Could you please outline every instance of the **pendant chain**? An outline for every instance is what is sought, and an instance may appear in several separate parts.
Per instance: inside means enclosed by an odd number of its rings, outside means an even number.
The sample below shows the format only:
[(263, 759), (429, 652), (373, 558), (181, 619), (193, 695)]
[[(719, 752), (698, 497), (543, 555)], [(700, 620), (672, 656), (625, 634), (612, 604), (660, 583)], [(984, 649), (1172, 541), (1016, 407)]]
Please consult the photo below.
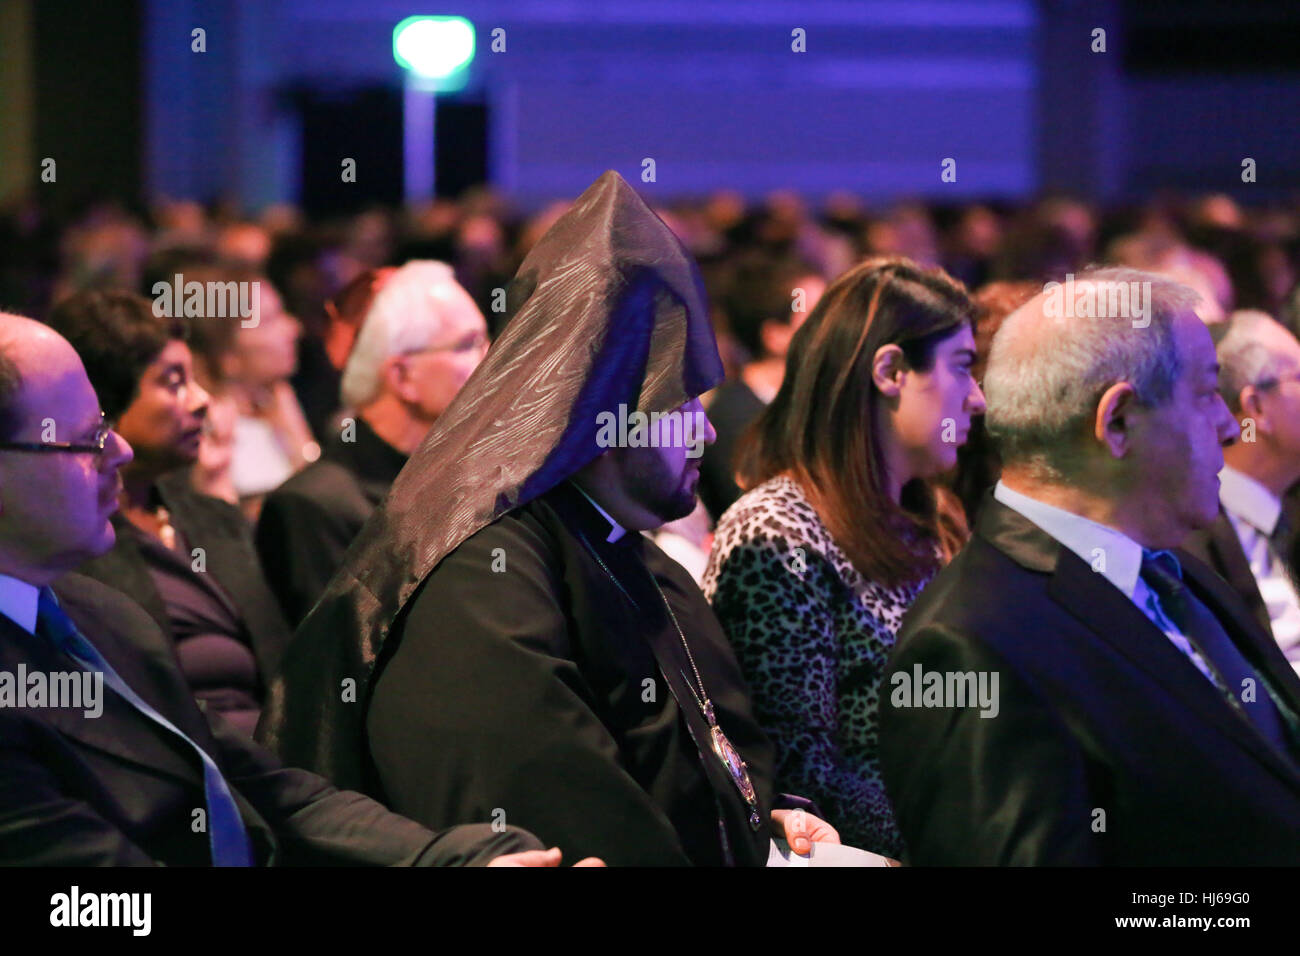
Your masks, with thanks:
[[(721, 762), (749, 809), (748, 824), (756, 834), (761, 828), (762, 820), (756, 793), (747, 771), (747, 766), (717, 723), (713, 707), (684, 634), (667, 598), (651, 569), (646, 570), (674, 625), (695, 677), (698, 693), (680, 667), (679, 672), (695, 700), (709, 727), (713, 752)], [(582, 532), (577, 531), (578, 537), (608, 577), (639, 611), (640, 606), (609, 568)], [(725, 860), (733, 860), (723, 812), (716, 791), (714, 795)], [(687, 721), (686, 726), (702, 756), (704, 751)]]
[[(688, 644), (678, 621), (663, 591), (651, 571), (647, 568), (647, 572), (673, 623), (693, 672), (698, 691), (682, 671), (682, 675), (696, 702), (710, 727), (716, 727), (716, 719), (712, 705)], [(599, 555), (582, 534), (578, 533), (585, 545), (605, 573), (626, 596), (636, 604), (623, 586), (607, 567)]]

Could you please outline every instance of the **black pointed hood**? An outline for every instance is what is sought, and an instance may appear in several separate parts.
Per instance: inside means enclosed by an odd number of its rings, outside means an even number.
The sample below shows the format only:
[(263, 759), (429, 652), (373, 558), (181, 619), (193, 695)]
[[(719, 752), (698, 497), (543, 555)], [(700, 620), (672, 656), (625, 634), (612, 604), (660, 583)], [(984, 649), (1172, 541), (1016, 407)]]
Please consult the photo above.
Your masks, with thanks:
[[(324, 595), (303, 623), (271, 688), (259, 735), (289, 763), (321, 772), (342, 787), (362, 787), (363, 727), (371, 680), (393, 622), (427, 574), (454, 548), (505, 513), (545, 493), (599, 456), (597, 416), (623, 407), (648, 413), (671, 411), (717, 385), (723, 376), (699, 271), (679, 240), (617, 173), (608, 170), (548, 230), (529, 253), (506, 293), (512, 317), (487, 356), (402, 470), (385, 501), (360, 534)], [(355, 680), (355, 702), (340, 702), (347, 679)]]

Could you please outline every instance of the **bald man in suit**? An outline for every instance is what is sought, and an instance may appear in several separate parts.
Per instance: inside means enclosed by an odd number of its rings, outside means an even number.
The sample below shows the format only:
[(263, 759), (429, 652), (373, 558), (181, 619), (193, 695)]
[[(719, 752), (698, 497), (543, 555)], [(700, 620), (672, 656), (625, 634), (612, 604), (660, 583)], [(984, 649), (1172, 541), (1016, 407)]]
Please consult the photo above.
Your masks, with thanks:
[(0, 314), (0, 705), (0, 863), (23, 865), (214, 865), (323, 864), (402, 865), (480, 864), (555, 865), (559, 858), (524, 831), (470, 825), (433, 833), (357, 793), (337, 790), (321, 777), (286, 767), (212, 714), (210, 727), (188, 690), (169, 645), (153, 619), (127, 596), (67, 570), (111, 548), (120, 481), (117, 470), (132, 457), (130, 447), (103, 421), (98, 402), (74, 349), (51, 329), (19, 316)]

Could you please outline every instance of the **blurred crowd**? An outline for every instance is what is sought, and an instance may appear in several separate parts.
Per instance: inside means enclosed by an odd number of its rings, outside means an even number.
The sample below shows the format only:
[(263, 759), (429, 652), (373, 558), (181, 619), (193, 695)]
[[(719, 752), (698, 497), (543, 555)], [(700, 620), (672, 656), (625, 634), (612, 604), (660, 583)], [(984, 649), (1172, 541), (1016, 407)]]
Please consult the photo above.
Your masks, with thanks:
[[(559, 202), (524, 215), (487, 190), (400, 210), (377, 208), (326, 221), (277, 205), (250, 219), (228, 206), (173, 200), (143, 212), (105, 201), (59, 219), (30, 204), (0, 211), (0, 306), (18, 338), (42, 339), (24, 315), (51, 326), (80, 361), (103, 418), (62, 451), (97, 451), (104, 473), (121, 472), (113, 547), (94, 547), (78, 570), (136, 601), (176, 647), (180, 672), (198, 699), (249, 738), (285, 716), (268, 697), (293, 639), (329, 602), (326, 586), (373, 572), (353, 543), (459, 392), (472, 410), (519, 395), (526, 416), (561, 400), (526, 377), (536, 356), (571, 374), (606, 332), (636, 333), (619, 304), (582, 336), (567, 325), (592, 274), (629, 297), (628, 262), (649, 274), (687, 253), (700, 269), (725, 378), (676, 411), (707, 411), (709, 439), (697, 466), (677, 460), (687, 505), (646, 510), (656, 522), (634, 524), (674, 560), (675, 589), (698, 597), (693, 637), (724, 633), (753, 694), (756, 719), (775, 744), (775, 779), (824, 806), (848, 843), (918, 862), (1182, 859), (1183, 839), (1119, 841), (1104, 853), (1029, 839), (1005, 850), (982, 820), (927, 810), (928, 793), (966, 792), (965, 768), (979, 760), (1005, 776), (990, 792), (1069, 777), (1035, 757), (985, 760), (984, 723), (917, 729), (927, 716), (884, 696), (883, 676), (900, 666), (894, 638), (949, 613), (921, 637), (977, 627), (961, 615), (996, 606), (989, 632), (1048, 676), (1065, 656), (1038, 643), (1019, 617), (1039, 578), (985, 565), (990, 541), (1024, 565), (1026, 540), (1054, 556), (1056, 540), (1085, 555), (1102, 527), (1120, 528), (1120, 569), (1062, 562), (1082, 594), (1100, 569), (1117, 588), (1093, 597), (1100, 632), (1134, 631), (1133, 604), (1186, 655), (1159, 665), (1196, 693), (1265, 679), (1270, 702), (1252, 728), (1293, 772), (1300, 763), (1300, 683), (1300, 437), (1293, 385), (1300, 378), (1300, 206), (1246, 207), (1224, 195), (1162, 197), (1112, 209), (1065, 197), (952, 206), (903, 201), (875, 207), (841, 193), (816, 206), (786, 191), (752, 204), (730, 191), (639, 211), (641, 229), (614, 230), (610, 245), (660, 238), (609, 263), (564, 232), (592, 209)], [(1077, 275), (1097, 293), (1146, 285), (1149, 334), (1047, 308), (1047, 283)], [(1180, 566), (1157, 563), (1183, 540), (1237, 595), (1211, 608), (1223, 630), (1187, 610)], [(1111, 692), (1119, 671), (1078, 692), (1080, 708), (1104, 722), (1149, 691)], [(626, 529), (584, 487), (617, 486), (606, 454), (573, 479), (616, 543)], [(1263, 825), (1254, 845), (1226, 827), (1206, 858), (1258, 860), (1277, 841)], [(1182, 713), (1156, 704), (1129, 716), (1113, 747), (1120, 765), (1129, 731)], [(211, 288), (256, 289), (247, 316), (212, 307)], [(467, 607), (464, 631), (490, 616), (454, 583), (438, 620)], [(559, 322), (580, 351), (537, 352), (535, 331)], [(697, 302), (652, 303), (661, 326), (706, 314)], [(1062, 635), (1072, 625), (1044, 598), (1029, 619)], [(391, 505), (417, 524), (440, 515), (423, 499)], [(697, 346), (708, 338), (675, 330), (646, 349)], [(912, 760), (915, 741), (949, 740), (952, 754)], [(1271, 792), (1250, 781), (1223, 803), (1237, 809)], [(946, 645), (898, 639), (904, 651), (941, 660)], [(1147, 781), (1115, 775), (1150, 800), (1154, 820), (1164, 809)], [(499, 453), (496, 475), (514, 475), (517, 435)], [(1188, 711), (1232, 716), (1232, 694)], [(997, 725), (1011, 748), (1027, 740), (1013, 718)], [(412, 468), (435, 489), (449, 462)], [(1158, 778), (1183, 789), (1188, 770), (1160, 765)], [(1051, 796), (1027, 803), (1027, 817), (1065, 805)], [(514, 608), (493, 582), (482, 608)], [(424, 818), (412, 807), (392, 807), (432, 827), (464, 821)], [(185, 289), (196, 281), (210, 295), (191, 310)], [(370, 522), (369, 545), (400, 521)], [(547, 261), (558, 281), (538, 280), (535, 259)], [(20, 435), (8, 450), (32, 452), (35, 438)], [(1007, 691), (1002, 707), (1037, 699)], [(999, 670), (972, 657), (971, 674)], [(1080, 661), (1092, 646), (1074, 634)]]
[[(313, 220), (291, 206), (275, 205), (250, 218), (228, 205), (166, 200), (145, 211), (103, 201), (56, 219), (31, 202), (0, 210), (0, 303), (21, 314), (45, 318), (56, 303), (82, 290), (132, 290), (152, 299), (158, 282), (263, 280), (258, 323), (194, 320), (191, 336), (197, 375), (215, 398), (196, 481), (202, 491), (243, 504), (254, 517), (261, 496), (320, 455), (321, 445), (339, 430), (341, 372), (382, 270), (416, 259), (447, 263), (486, 321), (489, 336), (495, 338), (506, 318), (505, 287), (534, 242), (569, 206), (561, 201), (524, 215), (486, 189), (404, 210), (372, 208), (348, 217)], [(766, 403), (779, 387), (786, 343), (827, 284), (866, 256), (901, 256), (925, 267), (940, 266), (980, 296), (987, 316), (1003, 314), (1016, 304), (1017, 283), (1061, 279), (1091, 264), (1122, 265), (1167, 275), (1201, 293), (1200, 317), (1218, 323), (1235, 310), (1259, 310), (1300, 331), (1300, 206), (1245, 207), (1225, 195), (1159, 197), (1143, 204), (1104, 209), (1072, 198), (1050, 197), (1026, 204), (982, 203), (948, 206), (908, 201), (871, 207), (850, 194), (834, 194), (818, 207), (787, 191), (750, 204), (736, 193), (720, 191), (701, 200), (676, 202), (656, 209), (701, 266), (729, 381), (744, 383), (742, 397), (724, 394), (712, 415), (746, 417), (754, 396)], [(707, 469), (700, 495), (715, 519), (736, 496), (728, 469)], [(725, 426), (714, 459), (730, 460)], [(976, 335), (986, 347), (992, 329), (987, 323)]]

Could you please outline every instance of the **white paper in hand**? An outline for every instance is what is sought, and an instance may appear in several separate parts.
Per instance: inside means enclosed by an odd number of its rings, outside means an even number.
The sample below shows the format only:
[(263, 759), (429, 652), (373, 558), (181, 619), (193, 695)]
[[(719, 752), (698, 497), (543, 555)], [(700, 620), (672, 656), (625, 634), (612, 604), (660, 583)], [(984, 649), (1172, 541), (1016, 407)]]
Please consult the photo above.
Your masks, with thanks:
[(794, 853), (783, 839), (773, 838), (766, 867), (889, 867), (886, 857), (854, 847), (827, 843), (813, 843), (811, 852), (806, 856)]

